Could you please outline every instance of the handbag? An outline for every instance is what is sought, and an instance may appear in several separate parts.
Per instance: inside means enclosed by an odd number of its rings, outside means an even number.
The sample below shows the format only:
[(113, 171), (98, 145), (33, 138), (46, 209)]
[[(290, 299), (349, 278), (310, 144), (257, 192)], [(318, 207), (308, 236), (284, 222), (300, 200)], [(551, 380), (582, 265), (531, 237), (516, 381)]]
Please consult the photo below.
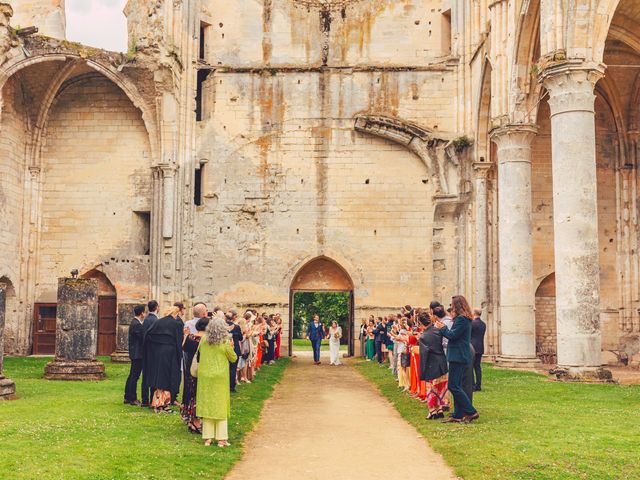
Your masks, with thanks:
[(200, 344), (198, 344), (198, 347), (194, 355), (190, 368), (190, 374), (193, 378), (197, 378), (198, 372), (199, 362), (198, 358), (199, 356), (199, 352)]

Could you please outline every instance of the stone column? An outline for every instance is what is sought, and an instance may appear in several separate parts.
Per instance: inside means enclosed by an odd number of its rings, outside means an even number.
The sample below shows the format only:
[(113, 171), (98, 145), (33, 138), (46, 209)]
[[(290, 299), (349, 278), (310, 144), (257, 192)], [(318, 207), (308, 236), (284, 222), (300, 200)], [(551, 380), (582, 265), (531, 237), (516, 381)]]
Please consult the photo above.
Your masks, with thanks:
[(173, 238), (174, 232), (175, 190), (175, 181), (176, 167), (172, 163), (171, 165), (161, 165), (160, 167), (163, 178), (162, 220), (162, 234), (163, 238), (168, 239)]
[(94, 279), (70, 278), (60, 278), (58, 282), (57, 317), (56, 322), (56, 359), (45, 366), (45, 378), (52, 380), (101, 380), (105, 378), (104, 364), (95, 359), (97, 345), (98, 325), (98, 282)]
[(10, 379), (4, 377), (3, 372), (4, 339), (5, 311), (6, 313), (6, 290), (4, 285), (0, 284), (0, 400), (13, 398), (15, 395), (15, 383)]
[(578, 375), (594, 371), (601, 366), (601, 342), (599, 297), (600, 283), (595, 133), (595, 84), (603, 75), (604, 69), (600, 66), (586, 66), (580, 63), (569, 62), (546, 69), (541, 76), (541, 80), (548, 92), (551, 113), (555, 251), (557, 319), (557, 343), (558, 365), (567, 369), (570, 375)]
[(477, 162), (474, 164), (475, 178), (475, 215), (476, 219), (475, 240), (476, 247), (474, 307), (485, 309), (488, 301), (488, 242), (487, 238), (488, 226), (488, 206), (487, 183), (487, 175), (492, 165), (490, 162)]
[(498, 361), (505, 366), (520, 367), (530, 367), (539, 363), (536, 354), (534, 305), (535, 297), (533, 275), (531, 165), (531, 144), (538, 130), (532, 125), (507, 125), (491, 132), (491, 140), (497, 144), (498, 170), (498, 227), (499, 249), (499, 302), (501, 341), (501, 354)]
[(111, 356), (111, 361), (114, 363), (129, 363), (130, 361), (128, 353), (128, 338), (129, 326), (134, 315), (133, 308), (141, 303), (124, 303), (118, 305), (118, 318), (116, 340), (116, 351)]

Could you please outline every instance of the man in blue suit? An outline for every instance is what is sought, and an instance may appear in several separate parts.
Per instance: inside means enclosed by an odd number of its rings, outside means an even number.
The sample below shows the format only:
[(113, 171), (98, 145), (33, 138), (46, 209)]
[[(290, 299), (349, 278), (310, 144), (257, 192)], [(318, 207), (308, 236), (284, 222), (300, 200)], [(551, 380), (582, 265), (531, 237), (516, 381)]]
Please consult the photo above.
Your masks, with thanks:
[(321, 343), (324, 338), (325, 334), (324, 329), (324, 325), (320, 321), (319, 317), (317, 314), (313, 316), (313, 321), (308, 325), (307, 332), (307, 337), (311, 342), (313, 350), (314, 361), (314, 365), (320, 365), (320, 357)]

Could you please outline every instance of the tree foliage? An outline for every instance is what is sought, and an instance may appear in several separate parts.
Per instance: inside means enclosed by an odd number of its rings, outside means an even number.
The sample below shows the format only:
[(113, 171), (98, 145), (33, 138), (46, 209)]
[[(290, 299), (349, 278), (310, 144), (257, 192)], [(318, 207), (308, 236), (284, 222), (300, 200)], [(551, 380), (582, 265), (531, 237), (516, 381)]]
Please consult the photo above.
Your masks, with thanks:
[(336, 320), (343, 330), (343, 343), (346, 339), (346, 335), (348, 330), (350, 294), (347, 292), (300, 292), (295, 294), (294, 301), (294, 311), (293, 334), (293, 338), (304, 338), (306, 334), (306, 330), (308, 323), (312, 321), (313, 315), (318, 314), (322, 322), (328, 327), (333, 320)]

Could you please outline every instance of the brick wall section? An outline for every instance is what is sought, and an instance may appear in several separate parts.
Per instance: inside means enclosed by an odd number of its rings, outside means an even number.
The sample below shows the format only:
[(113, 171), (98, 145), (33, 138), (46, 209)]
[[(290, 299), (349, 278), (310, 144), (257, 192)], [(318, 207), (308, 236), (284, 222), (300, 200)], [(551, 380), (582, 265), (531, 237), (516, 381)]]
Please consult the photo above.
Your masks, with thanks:
[(42, 219), (37, 298), (41, 301), (55, 299), (55, 289), (58, 276), (64, 275), (74, 268), (89, 270), (106, 258), (139, 255), (134, 249), (140, 232), (134, 210), (142, 204), (149, 204), (149, 199), (150, 165), (148, 138), (139, 112), (120, 89), (103, 77), (92, 77), (69, 86), (56, 100), (49, 117), (43, 154)]

